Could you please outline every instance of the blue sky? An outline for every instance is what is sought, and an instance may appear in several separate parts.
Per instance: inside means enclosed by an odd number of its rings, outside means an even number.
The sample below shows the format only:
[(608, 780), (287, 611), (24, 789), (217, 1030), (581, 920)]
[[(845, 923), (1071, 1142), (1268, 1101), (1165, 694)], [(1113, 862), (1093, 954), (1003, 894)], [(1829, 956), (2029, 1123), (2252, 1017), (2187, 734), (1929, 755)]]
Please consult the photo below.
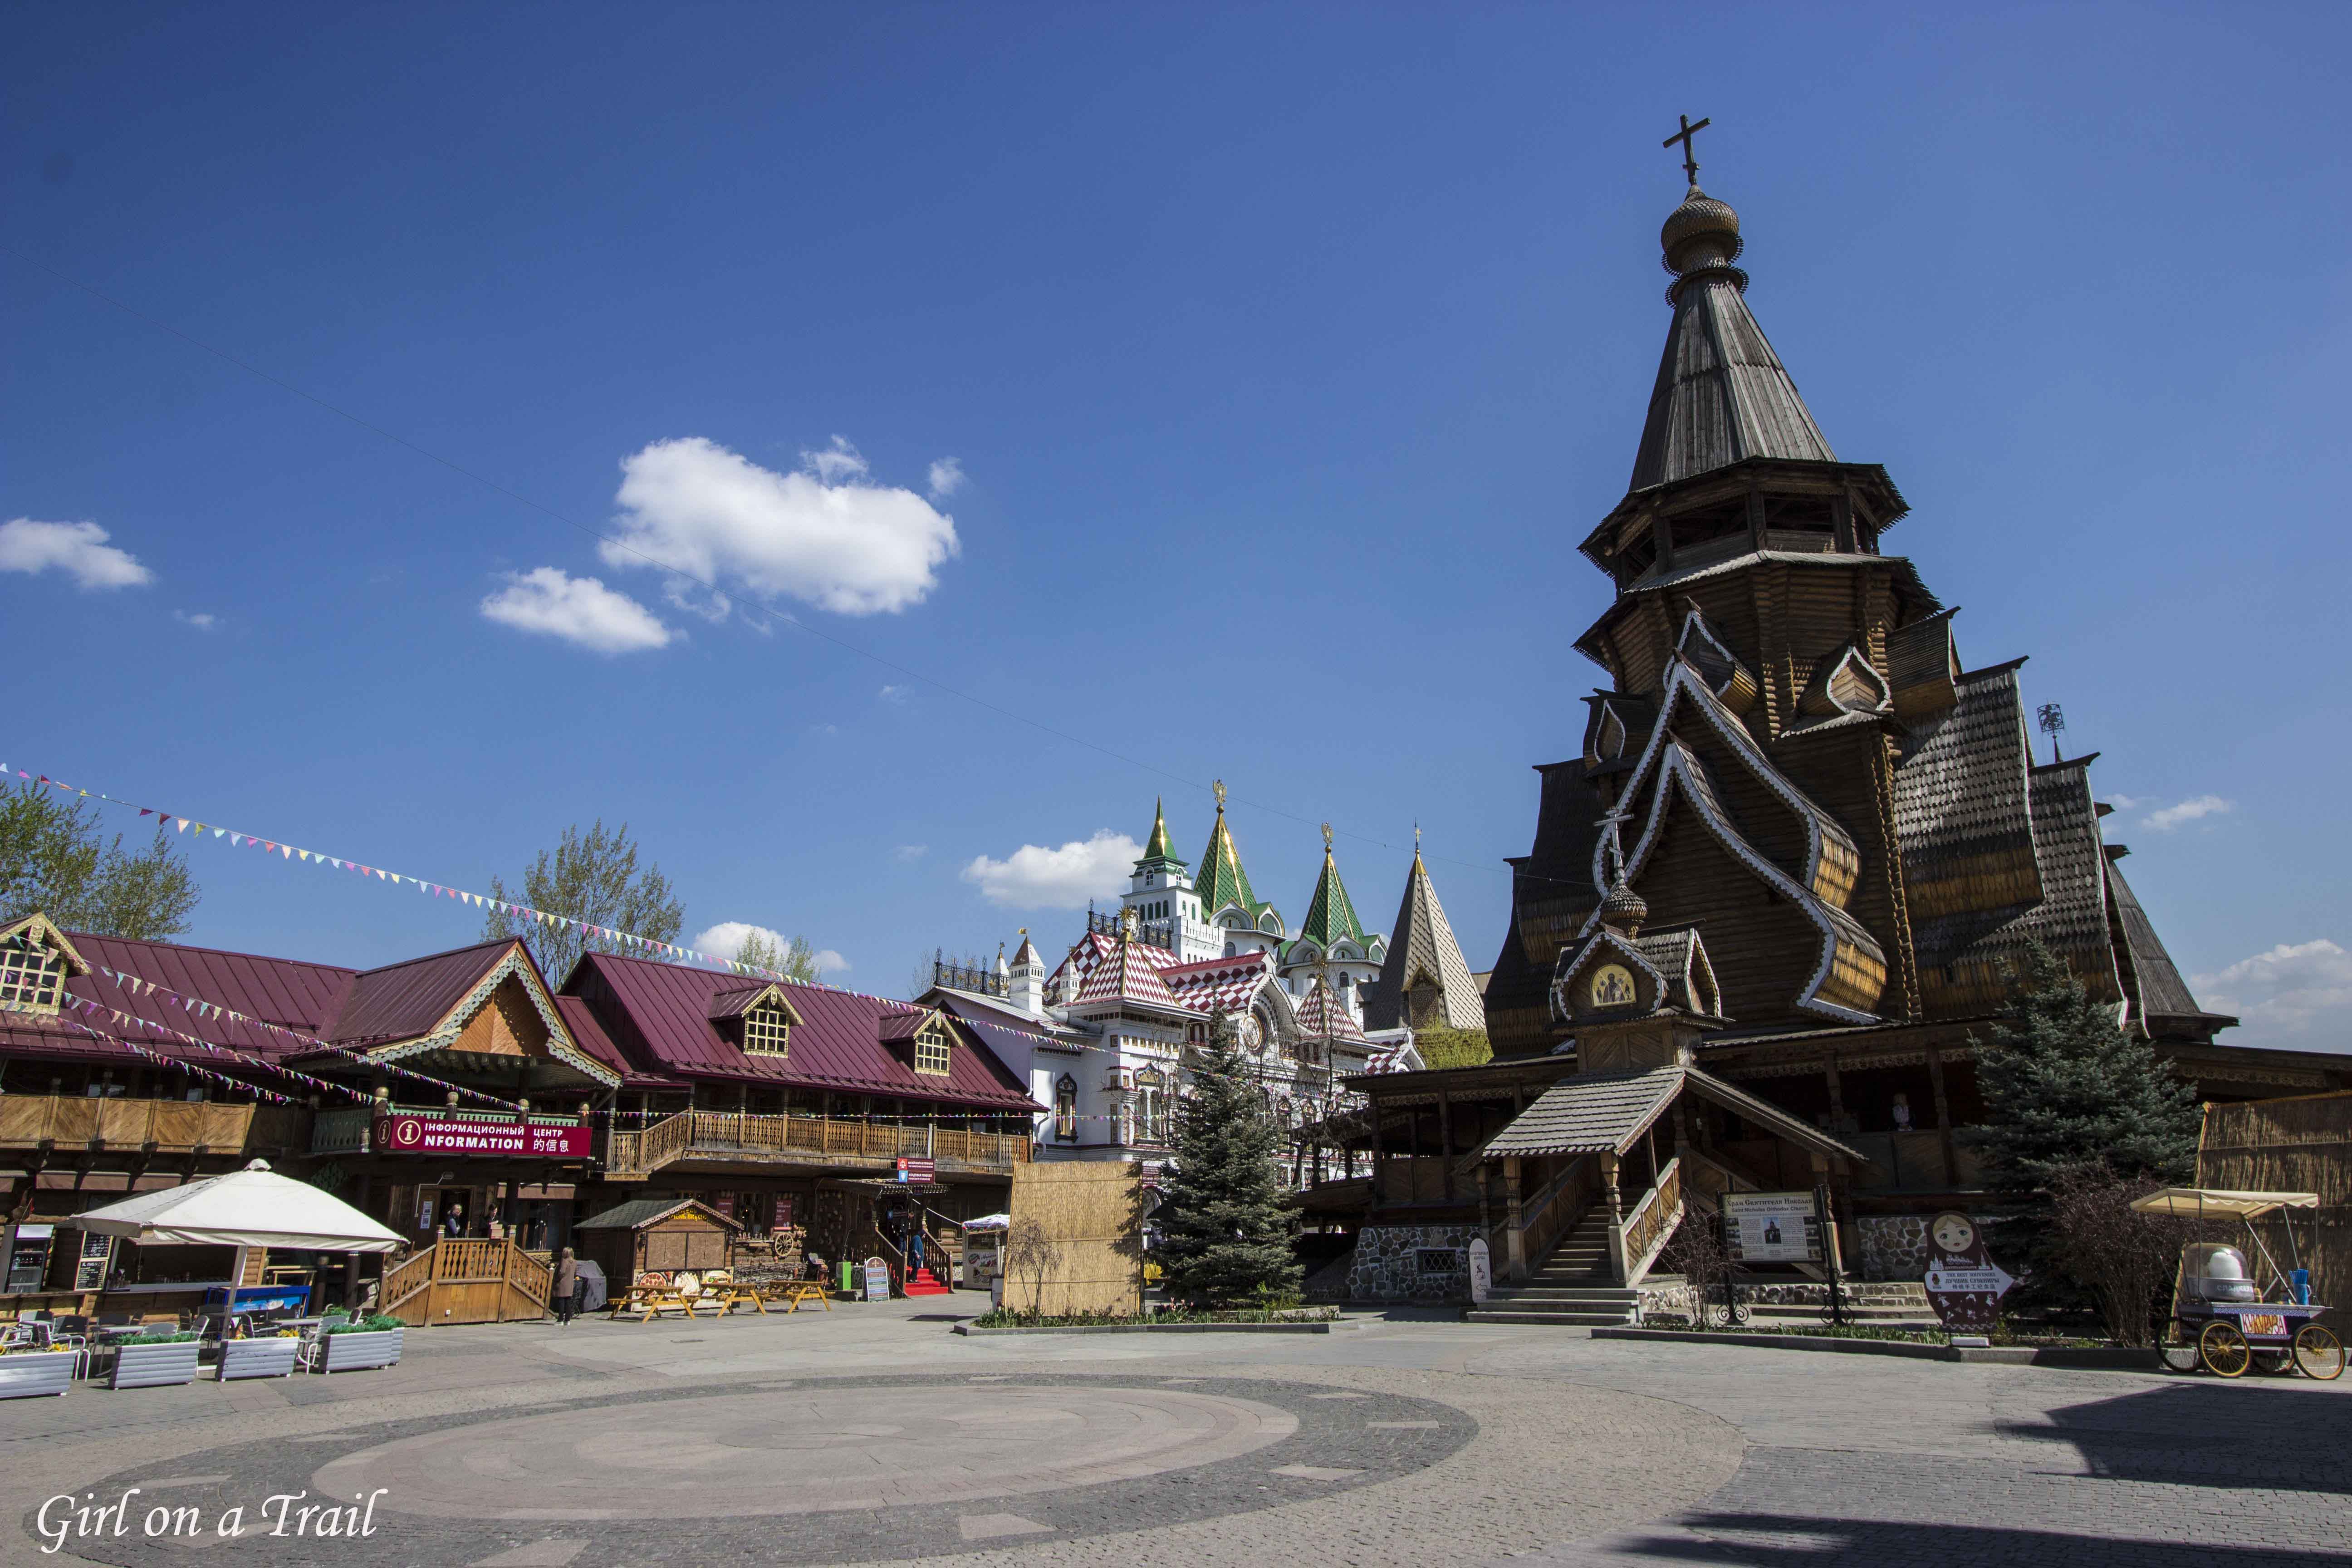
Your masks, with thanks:
[[(1701, 181), (1743, 213), (1753, 306), (1843, 458), (1886, 463), (1916, 510), (1888, 538), (1951, 604), (1972, 665), (2029, 654), (2027, 700), (2063, 701), (2140, 889), (2181, 964), (2273, 1042), (2345, 1045), (2330, 1009), (2352, 999), (2339, 781), (2347, 774), (2343, 386), (2347, 321), (2343, 7), (433, 7), (354, 10), (17, 7), (5, 22), (0, 519), (95, 526), (0, 535), (0, 608), (33, 691), (0, 733), (7, 763), (436, 880), (479, 888), (578, 819), (625, 820), (685, 894), (688, 934), (733, 920), (803, 933), (846, 961), (840, 981), (895, 993), (933, 945), (991, 951), (1019, 924), (1065, 942), (1076, 916), (1034, 904), (1103, 853), (1044, 854), (1106, 830), (1141, 838), (1157, 793), (1188, 857), (1204, 841), (1216, 776), (1259, 891), (1301, 915), (1328, 818), (1360, 910), (1389, 923), (1417, 821), (1473, 965), (1491, 964), (1535, 813), (1535, 764), (1572, 753), (1595, 669), (1570, 649), (1607, 594), (1573, 546), (1622, 492), (1667, 317), (1654, 234), (1681, 191), (1665, 132), (1705, 113)], [(195, 941), (369, 963), (471, 938), (459, 909), (206, 847)], [(686, 591), (582, 527), (703, 568), (729, 602)], [(188, 343), (168, 326), (398, 437), (404, 447)]]

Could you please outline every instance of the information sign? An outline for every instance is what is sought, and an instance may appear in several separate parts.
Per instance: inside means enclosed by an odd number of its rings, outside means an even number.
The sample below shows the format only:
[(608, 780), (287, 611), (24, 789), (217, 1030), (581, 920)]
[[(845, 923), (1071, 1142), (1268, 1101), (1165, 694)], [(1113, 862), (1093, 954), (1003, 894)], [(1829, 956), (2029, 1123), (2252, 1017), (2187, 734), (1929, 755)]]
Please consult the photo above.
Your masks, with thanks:
[(890, 1296), (890, 1282), (887, 1264), (880, 1257), (869, 1257), (862, 1265), (864, 1300), (870, 1301), (887, 1301)]
[(593, 1130), (583, 1123), (552, 1124), (510, 1120), (481, 1120), (409, 1112), (391, 1112), (374, 1117), (373, 1148), (380, 1153), (439, 1155), (453, 1154), (516, 1155), (584, 1158), (591, 1154)]
[(936, 1161), (929, 1157), (900, 1157), (896, 1161), (897, 1179), (900, 1184), (932, 1184), (936, 1180)]
[(1979, 1226), (1965, 1214), (1948, 1211), (1937, 1215), (1928, 1227), (1928, 1262), (1924, 1283), (1931, 1305), (1948, 1330), (1981, 1333), (1993, 1328), (1997, 1318), (2000, 1300), (2016, 1282), (1991, 1260)]
[(1824, 1261), (1820, 1222), (1815, 1210), (1815, 1195), (1811, 1190), (1724, 1194), (1721, 1202), (1726, 1243), (1733, 1263), (1820, 1263)]
[(1490, 1248), (1485, 1237), (1473, 1238), (1468, 1247), (1470, 1292), (1474, 1304), (1481, 1304), (1488, 1300), (1492, 1288), (1492, 1276)]

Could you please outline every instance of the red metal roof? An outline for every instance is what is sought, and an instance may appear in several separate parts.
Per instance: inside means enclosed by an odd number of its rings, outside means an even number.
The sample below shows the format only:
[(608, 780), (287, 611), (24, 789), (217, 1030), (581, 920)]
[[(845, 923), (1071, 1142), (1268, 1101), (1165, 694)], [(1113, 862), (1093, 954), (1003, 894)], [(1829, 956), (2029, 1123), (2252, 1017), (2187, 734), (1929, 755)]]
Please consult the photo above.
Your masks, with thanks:
[(879, 1037), (882, 1020), (922, 1009), (814, 986), (784, 983), (780, 987), (803, 1022), (791, 1031), (786, 1057), (744, 1053), (708, 1016), (714, 993), (743, 985), (739, 975), (611, 954), (593, 953), (583, 959), (564, 983), (564, 993), (585, 1000), (634, 1070), (897, 1097), (988, 1110), (1032, 1113), (1040, 1109), (987, 1048), (953, 1050), (949, 1079), (914, 1073), (909, 1053), (886, 1045)]
[[(349, 968), (72, 931), (68, 938), (89, 963), (307, 1034), (322, 1034), (331, 1026), (359, 974)], [(303, 1054), (303, 1047), (270, 1030), (183, 1009), (160, 994), (135, 990), (95, 969), (68, 982), (68, 994), (271, 1062)], [(96, 1041), (58, 1020), (0, 1013), (0, 1049), (113, 1061), (128, 1058), (119, 1047)], [(238, 1064), (154, 1029), (121, 1023), (102, 1012), (74, 1014), (92, 1027), (169, 1056), (234, 1073)]]
[(386, 1042), (411, 1039), (428, 1034), (516, 944), (511, 939), (500, 939), (364, 972), (355, 978), (332, 1031), (316, 1031), (339, 1043), (360, 1048)]
[(563, 995), (554, 998), (555, 1005), (573, 1039), (584, 1054), (609, 1069), (621, 1074), (623, 1089), (681, 1089), (687, 1087), (684, 1081), (636, 1069), (606, 1032), (585, 1000), (576, 996)]

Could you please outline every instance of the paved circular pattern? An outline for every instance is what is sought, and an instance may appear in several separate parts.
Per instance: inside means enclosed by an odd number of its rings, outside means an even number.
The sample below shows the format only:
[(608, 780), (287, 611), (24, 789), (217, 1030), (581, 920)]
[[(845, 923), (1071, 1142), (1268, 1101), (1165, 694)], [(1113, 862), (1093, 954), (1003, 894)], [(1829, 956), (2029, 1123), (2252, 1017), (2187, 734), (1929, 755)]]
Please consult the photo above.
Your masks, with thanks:
[[(1476, 1419), (1436, 1399), (1252, 1377), (1161, 1377), (1039, 1373), (1001, 1378), (898, 1376), (667, 1390), (502, 1411), (379, 1423), (359, 1430), (202, 1449), (94, 1483), (101, 1498), (135, 1485), (210, 1522), (242, 1505), (247, 1526), (233, 1555), (252, 1564), (563, 1564), (567, 1568), (740, 1561), (810, 1564), (901, 1560), (1174, 1527), (1323, 1500), (1424, 1471), (1454, 1456), (1479, 1433)], [(299, 1504), (349, 1507), (379, 1489), (369, 1536), (268, 1534), (267, 1498), (300, 1493)], [(193, 1542), (142, 1539), (132, 1533), (69, 1543), (82, 1558), (121, 1564), (185, 1563)]]
[(1129, 1479), (1235, 1458), (1296, 1435), (1297, 1417), (1258, 1401), (1166, 1387), (1016, 1386), (963, 1384), (942, 1386), (811, 1387), (689, 1397), (659, 1404), (567, 1411), (444, 1428), (360, 1449), (320, 1467), (310, 1480), (313, 1494), (340, 1498), (386, 1488), (380, 1513), (449, 1519), (501, 1520), (740, 1518), (970, 1501)]

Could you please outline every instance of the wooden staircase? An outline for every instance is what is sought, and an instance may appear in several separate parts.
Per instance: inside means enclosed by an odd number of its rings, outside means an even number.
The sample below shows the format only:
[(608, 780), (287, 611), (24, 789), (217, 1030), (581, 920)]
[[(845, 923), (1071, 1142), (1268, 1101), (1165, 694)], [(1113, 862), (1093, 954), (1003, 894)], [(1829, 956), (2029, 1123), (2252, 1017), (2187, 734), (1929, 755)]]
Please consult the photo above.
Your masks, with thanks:
[(926, 1266), (917, 1269), (906, 1279), (902, 1287), (904, 1295), (910, 1298), (920, 1296), (946, 1295), (950, 1293), (950, 1287), (940, 1281)]
[(1486, 1304), (1469, 1312), (1468, 1321), (1476, 1322), (1606, 1326), (1632, 1323), (1640, 1291), (1614, 1284), (1610, 1254), (1610, 1217), (1604, 1205), (1595, 1204), (1587, 1211), (1525, 1283), (1496, 1285)]

